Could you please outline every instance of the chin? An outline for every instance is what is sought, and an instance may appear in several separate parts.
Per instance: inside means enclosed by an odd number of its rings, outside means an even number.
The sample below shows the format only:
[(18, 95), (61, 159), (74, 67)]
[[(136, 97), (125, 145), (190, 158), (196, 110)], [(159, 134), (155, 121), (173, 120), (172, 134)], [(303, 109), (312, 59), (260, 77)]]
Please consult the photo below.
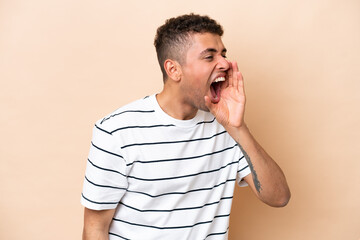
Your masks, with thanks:
[(198, 107), (198, 109), (206, 112), (210, 112), (210, 111), (206, 105), (205, 104), (203, 105)]

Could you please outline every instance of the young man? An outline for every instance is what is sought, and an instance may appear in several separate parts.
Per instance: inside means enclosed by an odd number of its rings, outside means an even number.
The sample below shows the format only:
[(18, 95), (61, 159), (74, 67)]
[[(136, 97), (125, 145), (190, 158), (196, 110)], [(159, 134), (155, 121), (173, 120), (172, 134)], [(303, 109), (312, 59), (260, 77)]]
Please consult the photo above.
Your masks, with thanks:
[(95, 124), (92, 143), (88, 160), (81, 202), (85, 206), (83, 239), (136, 239), (143, 240), (154, 239), (159, 240), (192, 239), (227, 239), (229, 217), (235, 182), (241, 185), (249, 185), (258, 198), (270, 206), (280, 207), (286, 205), (290, 197), (290, 192), (283, 173), (279, 167), (254, 139), (244, 121), (245, 99), (243, 78), (235, 62), (231, 62), (226, 59), (226, 50), (221, 39), (223, 32), (222, 27), (209, 17), (190, 14), (167, 20), (165, 24), (158, 29), (155, 42), (158, 58), (163, 75), (164, 85), (162, 92), (131, 103), (117, 110)]

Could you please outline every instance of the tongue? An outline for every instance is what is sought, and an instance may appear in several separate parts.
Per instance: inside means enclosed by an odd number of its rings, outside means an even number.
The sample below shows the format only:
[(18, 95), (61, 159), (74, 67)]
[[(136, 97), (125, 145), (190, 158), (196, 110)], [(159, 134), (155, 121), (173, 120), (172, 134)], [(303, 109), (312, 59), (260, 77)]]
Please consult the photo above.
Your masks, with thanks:
[(210, 99), (212, 103), (218, 103), (220, 99), (220, 85), (217, 83), (212, 83), (210, 87), (211, 97)]

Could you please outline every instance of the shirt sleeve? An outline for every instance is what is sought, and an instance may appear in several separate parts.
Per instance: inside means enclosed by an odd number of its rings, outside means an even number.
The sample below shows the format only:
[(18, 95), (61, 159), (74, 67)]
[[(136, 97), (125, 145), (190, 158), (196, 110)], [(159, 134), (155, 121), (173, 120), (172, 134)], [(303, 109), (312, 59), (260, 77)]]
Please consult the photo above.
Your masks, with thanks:
[(249, 185), (244, 181), (244, 177), (251, 173), (250, 167), (249, 166), (245, 158), (239, 147), (242, 157), (241, 157), (238, 165), (237, 178), (237, 182), (240, 187), (245, 187)]
[(85, 174), (81, 199), (81, 204), (87, 208), (97, 210), (113, 209), (117, 207), (128, 186), (126, 174), (126, 163), (121, 153), (121, 147), (118, 141), (114, 135), (98, 126), (98, 122), (93, 129), (93, 133)]

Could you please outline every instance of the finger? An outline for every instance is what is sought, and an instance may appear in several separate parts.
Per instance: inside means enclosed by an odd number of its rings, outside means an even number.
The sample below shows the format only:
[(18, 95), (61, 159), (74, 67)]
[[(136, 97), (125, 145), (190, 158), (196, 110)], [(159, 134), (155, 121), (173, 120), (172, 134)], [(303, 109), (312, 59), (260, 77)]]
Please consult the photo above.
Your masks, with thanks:
[(233, 68), (234, 72), (239, 72), (238, 65), (236, 61), (234, 61), (233, 64)]
[(227, 76), (229, 84), (229, 86), (232, 86), (233, 82), (233, 72), (232, 63), (229, 59), (228, 61), (229, 65), (229, 68), (227, 72)]
[(207, 107), (210, 112), (214, 115), (215, 115), (214, 112), (214, 104), (213, 104), (208, 96), (205, 96), (204, 98), (206, 107)]
[(239, 80), (238, 89), (238, 91), (244, 94), (245, 95), (244, 80), (243, 76), (240, 71), (239, 73), (238, 71), (237, 75)]
[(234, 61), (233, 64), (232, 69), (233, 67), (233, 87), (234, 85), (235, 89), (238, 89), (239, 85), (239, 81), (238, 72), (239, 74), (238, 66), (236, 61)]

